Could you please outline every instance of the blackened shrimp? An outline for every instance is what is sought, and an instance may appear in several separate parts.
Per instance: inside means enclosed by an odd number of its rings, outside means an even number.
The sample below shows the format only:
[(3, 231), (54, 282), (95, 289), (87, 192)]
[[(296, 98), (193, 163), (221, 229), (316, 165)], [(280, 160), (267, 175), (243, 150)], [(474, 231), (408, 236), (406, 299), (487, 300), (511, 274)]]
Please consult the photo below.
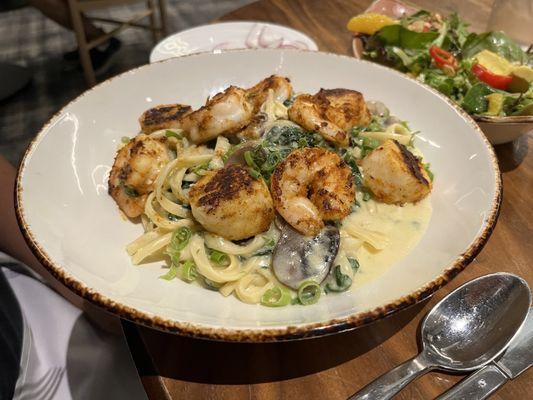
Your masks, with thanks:
[(273, 75), (261, 81), (251, 88), (247, 90), (247, 97), (254, 107), (254, 113), (257, 113), (268, 98), (268, 94), (271, 89), (275, 101), (282, 103), (291, 97), (293, 90), (289, 79), (285, 77)]
[(341, 147), (346, 147), (349, 141), (348, 130), (359, 125), (366, 125), (370, 122), (371, 117), (362, 94), (354, 90), (342, 89), (321, 89), (317, 94), (313, 95), (305, 94), (297, 96), (293, 104), (288, 111), (289, 119), (310, 131), (317, 131), (327, 140)]
[(215, 171), (209, 171), (190, 189), (189, 196), (192, 213), (196, 220), (207, 230), (230, 240), (241, 240), (262, 233), (268, 229), (274, 217), (274, 210), (270, 193), (266, 184), (262, 179), (254, 179), (246, 167), (234, 164)]
[(286, 159), (278, 165), (271, 179), (271, 191), (275, 208), (284, 219), (303, 235), (316, 236), (324, 226), (324, 221), (339, 220), (347, 216), (355, 197), (355, 188), (351, 169), (336, 153), (320, 148), (303, 148), (292, 151)]
[(247, 99), (246, 90), (233, 86), (231, 86), (223, 92), (219, 93), (207, 101), (205, 105), (199, 109), (186, 115), (180, 119), (180, 126), (188, 135), (192, 142), (197, 144), (206, 142), (222, 134), (232, 134), (241, 130), (251, 122), (253, 114), (253, 106)]
[(153, 185), (160, 171), (169, 160), (168, 151), (163, 139), (154, 139), (144, 134), (139, 134), (118, 151), (111, 171), (108, 183), (109, 193), (123, 212), (129, 217), (133, 218), (137, 217), (143, 213), (147, 196), (153, 189)]

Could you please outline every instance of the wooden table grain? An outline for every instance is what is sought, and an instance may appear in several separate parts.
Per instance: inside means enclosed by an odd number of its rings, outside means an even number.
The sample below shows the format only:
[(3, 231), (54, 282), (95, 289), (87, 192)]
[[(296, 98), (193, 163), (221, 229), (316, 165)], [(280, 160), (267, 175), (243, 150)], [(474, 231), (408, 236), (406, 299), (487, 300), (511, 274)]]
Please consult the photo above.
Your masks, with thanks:
[[(497, 271), (507, 271), (523, 276), (533, 288), (533, 213), (529, 196), (533, 191), (533, 157), (529, 149), (533, 144), (533, 133), (514, 142), (496, 147), (503, 178), (504, 192), (500, 217), (495, 230), (487, 245), (467, 269), (430, 299), (391, 317), (354, 331), (323, 338), (288, 343), (252, 344), (219, 343), (174, 336), (126, 323), (125, 326), (142, 379), (150, 399), (225, 399), (229, 400), (252, 399), (264, 400), (285, 399), (344, 399), (383, 373), (415, 355), (419, 350), (417, 331), (421, 318), (442, 297), (461, 284), (475, 277)], [(364, 10), (370, 2), (365, 0), (263, 0), (244, 7), (224, 16), (221, 20), (253, 20), (280, 23), (303, 31), (318, 42), (320, 50), (344, 54), (350, 54), (351, 36), (345, 29), (347, 18)], [(477, 30), (485, 29), (490, 13), (493, 0), (442, 0), (438, 2), (419, 0), (415, 4), (444, 13), (458, 11)], [(398, 399), (433, 399), (460, 380), (464, 376), (437, 372), (433, 372), (412, 383), (398, 395)], [(527, 399), (533, 397), (533, 368), (505, 386), (494, 395), (494, 399)]]

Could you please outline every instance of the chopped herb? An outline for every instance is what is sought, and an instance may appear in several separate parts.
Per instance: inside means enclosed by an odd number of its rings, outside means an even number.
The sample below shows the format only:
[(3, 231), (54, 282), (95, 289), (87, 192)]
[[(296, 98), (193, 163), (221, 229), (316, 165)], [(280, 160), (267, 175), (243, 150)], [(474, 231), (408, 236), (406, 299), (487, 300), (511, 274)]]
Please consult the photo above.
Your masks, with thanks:
[(363, 182), (363, 180), (361, 172), (358, 166), (355, 158), (351, 153), (347, 152), (343, 155), (343, 159), (346, 163), (351, 168), (355, 183), (357, 187), (361, 187)]
[(166, 130), (165, 135), (167, 137), (173, 137), (177, 139), (182, 139), (183, 137), (183, 135), (174, 131), (170, 130)]
[(124, 184), (122, 184), (123, 189), (126, 195), (130, 197), (138, 197), (139, 195), (139, 194), (136, 189), (133, 188)]
[(253, 256), (262, 256), (267, 255), (272, 253), (274, 248), (276, 244), (276, 242), (274, 238), (269, 238), (265, 243), (262, 248), (261, 248), (254, 253)]
[(423, 166), (429, 177), (431, 181), (432, 183), (434, 179), (434, 175), (430, 168), (430, 163), (424, 163)]
[(347, 257), (348, 262), (349, 262), (351, 267), (355, 274), (356, 271), (357, 272), (360, 267), (360, 265), (357, 259), (349, 257)]
[(371, 194), (367, 191), (363, 191), (363, 201), (365, 201), (365, 202), (371, 199)]
[(128, 144), (131, 140), (130, 138), (126, 136), (122, 136), (121, 141), (124, 144)]
[(329, 279), (325, 287), (327, 292), (342, 292), (347, 290), (352, 284), (352, 279), (347, 275), (342, 273), (340, 265), (336, 265), (333, 269), (332, 274)]
[(292, 297), (291, 304), (292, 305), (302, 305), (302, 303), (301, 303), (299, 298), (297, 296), (293, 298)]

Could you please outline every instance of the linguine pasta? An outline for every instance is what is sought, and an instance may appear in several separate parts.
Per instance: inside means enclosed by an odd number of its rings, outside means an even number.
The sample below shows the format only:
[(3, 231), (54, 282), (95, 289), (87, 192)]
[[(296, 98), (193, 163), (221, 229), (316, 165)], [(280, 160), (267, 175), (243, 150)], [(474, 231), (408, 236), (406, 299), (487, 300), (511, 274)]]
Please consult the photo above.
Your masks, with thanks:
[[(153, 189), (147, 194), (141, 218), (145, 232), (125, 248), (135, 265), (158, 259), (165, 260), (169, 271), (161, 277), (168, 280), (179, 279), (218, 291), (224, 296), (235, 296), (244, 303), (278, 306), (294, 303), (311, 304), (323, 293), (341, 292), (349, 289), (360, 274), (367, 273), (368, 265), (360, 265), (358, 255), (363, 248), (371, 252), (385, 252), (391, 242), (389, 233), (392, 228), (386, 224), (367, 224), (364, 215), (371, 220), (380, 214), (381, 205), (362, 184), (364, 171), (358, 166), (359, 160), (386, 141), (392, 139), (413, 149), (413, 134), (403, 122), (386, 123), (390, 116), (374, 116), (369, 126), (352, 128), (349, 147), (337, 148), (314, 132), (310, 132), (288, 119), (287, 106), (278, 101), (270, 93), (260, 110), (263, 115), (262, 136), (253, 140), (220, 135), (210, 143), (198, 145), (191, 142), (182, 129), (163, 129), (150, 133), (147, 137), (163, 141), (168, 150), (168, 159), (153, 182)], [(192, 215), (189, 194), (191, 188), (206, 174), (226, 167), (229, 159), (248, 147), (252, 150), (244, 151), (244, 160), (252, 176), (269, 184), (274, 170), (293, 150), (300, 148), (322, 148), (339, 155), (352, 169), (356, 188), (350, 215), (336, 224), (340, 237), (338, 249), (326, 278), (321, 283), (310, 280), (301, 284), (297, 290), (281, 283), (272, 268), (274, 250), (281, 242), (280, 216), (265, 231), (244, 240), (233, 241), (205, 229)]]

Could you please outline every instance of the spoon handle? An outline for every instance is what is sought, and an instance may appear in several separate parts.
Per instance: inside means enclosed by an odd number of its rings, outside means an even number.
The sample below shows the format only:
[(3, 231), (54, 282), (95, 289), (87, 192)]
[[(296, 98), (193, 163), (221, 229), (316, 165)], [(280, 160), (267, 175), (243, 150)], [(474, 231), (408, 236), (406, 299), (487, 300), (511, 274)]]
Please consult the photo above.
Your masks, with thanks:
[(350, 397), (349, 400), (386, 400), (391, 398), (413, 380), (434, 368), (434, 367), (427, 362), (424, 353), (420, 353), (419, 355), (401, 364), (378, 378)]

